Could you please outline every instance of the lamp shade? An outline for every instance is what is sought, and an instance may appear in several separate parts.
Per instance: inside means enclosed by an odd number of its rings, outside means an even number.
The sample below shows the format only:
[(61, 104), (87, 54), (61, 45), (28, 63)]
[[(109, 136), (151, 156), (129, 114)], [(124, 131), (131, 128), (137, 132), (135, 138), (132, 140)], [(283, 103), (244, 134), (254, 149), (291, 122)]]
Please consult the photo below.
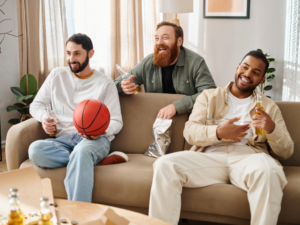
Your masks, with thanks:
[(193, 12), (193, 0), (160, 0), (159, 3), (159, 12), (162, 13), (186, 13)]

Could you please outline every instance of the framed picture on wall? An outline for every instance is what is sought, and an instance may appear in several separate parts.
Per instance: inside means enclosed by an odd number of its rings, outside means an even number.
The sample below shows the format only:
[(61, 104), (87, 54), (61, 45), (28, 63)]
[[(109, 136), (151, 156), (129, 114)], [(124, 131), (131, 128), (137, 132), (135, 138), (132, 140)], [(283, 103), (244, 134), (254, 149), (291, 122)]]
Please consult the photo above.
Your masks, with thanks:
[(220, 18), (245, 19), (249, 19), (250, 17), (250, 0), (203, 0), (204, 5), (203, 6), (203, 17), (206, 18)]

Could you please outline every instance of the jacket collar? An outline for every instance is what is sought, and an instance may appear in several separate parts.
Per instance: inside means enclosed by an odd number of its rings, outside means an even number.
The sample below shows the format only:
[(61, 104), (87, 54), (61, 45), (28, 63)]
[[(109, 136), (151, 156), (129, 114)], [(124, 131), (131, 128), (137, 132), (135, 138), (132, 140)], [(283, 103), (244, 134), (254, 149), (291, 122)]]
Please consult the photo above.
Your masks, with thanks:
[[(232, 86), (234, 82), (230, 82), (225, 86), (224, 93), (226, 103), (228, 103), (228, 94), (230, 90), (230, 89)], [(258, 91), (257, 88), (258, 88), (257, 86), (255, 90), (254, 88), (253, 94), (252, 92), (253, 98), (256, 102), (256, 96)]]
[(180, 47), (180, 51), (179, 56), (177, 61), (176, 66), (184, 66), (185, 62), (185, 54), (184, 47)]

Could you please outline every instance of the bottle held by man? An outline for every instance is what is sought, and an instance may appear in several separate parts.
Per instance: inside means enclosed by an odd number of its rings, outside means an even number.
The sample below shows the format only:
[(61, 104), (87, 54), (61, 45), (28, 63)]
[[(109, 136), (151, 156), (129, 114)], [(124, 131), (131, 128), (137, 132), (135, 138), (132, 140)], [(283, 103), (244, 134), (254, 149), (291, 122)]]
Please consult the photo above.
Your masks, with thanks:
[(20, 212), (21, 211), (19, 207), (19, 202), (18, 197), (16, 193), (12, 193), (14, 194), (10, 194), (9, 196), (10, 200), (9, 198), (10, 211), (9, 220), (7, 224), (8, 225), (23, 225), (24, 223), (24, 219), (21, 217)]
[[(261, 93), (257, 93), (257, 100), (256, 107), (260, 108), (264, 111), (266, 110), (263, 107), (262, 99), (262, 95)], [(266, 133), (263, 129), (259, 128), (255, 128), (255, 134), (258, 135), (265, 135)], [(260, 114), (256, 109), (255, 113), (256, 115), (260, 115)]]
[[(117, 63), (115, 66), (118, 71), (122, 77), (123, 80), (129, 79), (127, 78), (129, 77), (127, 72), (125, 72)], [(138, 85), (136, 85), (136, 87), (135, 94), (136, 94), (141, 91), (141, 87)]]
[(40, 202), (41, 210), (41, 220), (39, 221), (39, 225), (53, 225), (52, 220), (51, 222), (52, 215), (50, 211), (49, 206), (48, 198), (46, 197), (42, 197), (41, 199), (40, 197), (41, 203)]
[[(52, 109), (51, 110), (51, 106), (49, 103), (46, 108), (47, 112), (48, 119), (50, 116), (50, 118), (55, 118), (55, 116)], [(51, 123), (54, 128), (55, 126), (55, 130), (53, 134), (48, 134), (52, 137), (55, 137), (57, 134), (57, 127), (55, 122), (54, 119), (53, 120)]]

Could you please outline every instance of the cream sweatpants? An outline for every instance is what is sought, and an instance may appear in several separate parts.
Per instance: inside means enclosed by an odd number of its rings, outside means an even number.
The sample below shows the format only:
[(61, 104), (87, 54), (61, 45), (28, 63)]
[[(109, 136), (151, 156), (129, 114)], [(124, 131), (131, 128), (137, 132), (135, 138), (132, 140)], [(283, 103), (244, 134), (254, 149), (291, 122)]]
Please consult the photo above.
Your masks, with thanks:
[(217, 148), (215, 151), (207, 153), (188, 151), (179, 152), (166, 155), (158, 159), (154, 164), (154, 174), (150, 197), (149, 216), (157, 218), (174, 225), (178, 224), (181, 207), (181, 199), (182, 187), (197, 188), (219, 183), (230, 183), (246, 191), (251, 211), (251, 225), (276, 225), (281, 206), (281, 202), (283, 193), (282, 191), (287, 182), (282, 167), (278, 165), (272, 157), (264, 153), (257, 153), (248, 146), (229, 145)]

